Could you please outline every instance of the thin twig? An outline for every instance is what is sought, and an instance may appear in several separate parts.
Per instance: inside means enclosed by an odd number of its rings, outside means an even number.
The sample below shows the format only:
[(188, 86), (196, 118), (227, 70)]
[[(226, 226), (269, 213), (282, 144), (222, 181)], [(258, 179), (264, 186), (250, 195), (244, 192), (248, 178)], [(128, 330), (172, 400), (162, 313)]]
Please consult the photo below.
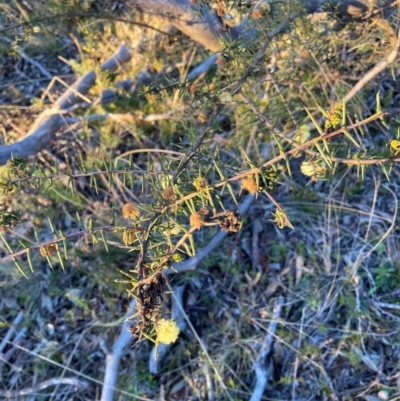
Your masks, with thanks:
[[(273, 126), (263, 114), (259, 112), (253, 102), (240, 92), (238, 95), (249, 107), (257, 116), (260, 120), (264, 122), (268, 129), (269, 129), (275, 134), (296, 148), (300, 144), (294, 140), (290, 138), (291, 135), (296, 133), (297, 130), (293, 132), (288, 134), (284, 134), (279, 130)], [(329, 155), (330, 161), (350, 165), (372, 165), (385, 163), (389, 163), (400, 162), (400, 158), (369, 159), (359, 159), (355, 158), (351, 159), (347, 158), (342, 158), (334, 156)], [(320, 157), (320, 153), (312, 150), (303, 148), (302, 151), (314, 157)]]
[(400, 305), (398, 304), (393, 304), (381, 302), (373, 302), (374, 305), (381, 308), (386, 308), (391, 309), (400, 310)]
[(133, 121), (143, 121), (150, 122), (164, 120), (170, 118), (176, 113), (183, 110), (185, 107), (179, 107), (175, 109), (165, 113), (157, 114), (148, 114), (150, 115), (142, 114), (135, 114), (131, 113), (119, 114), (115, 113), (95, 114), (90, 115), (86, 116), (74, 117), (65, 118), (65, 124), (73, 124), (81, 122), (95, 121), (108, 119), (112, 119), (118, 121), (132, 122)]
[[(0, 391), (0, 396), (7, 398), (12, 398), (29, 395), (33, 393), (37, 393), (49, 387), (54, 386), (62, 385), (62, 384), (76, 387), (81, 388), (86, 388), (90, 385), (88, 382), (80, 379), (74, 378), (54, 378), (42, 382), (35, 386), (29, 387), (24, 389), (11, 391), (7, 390), (3, 391)], [(76, 390), (74, 388), (74, 393)]]
[(267, 377), (269, 370), (267, 364), (267, 360), (272, 350), (272, 346), (274, 338), (278, 323), (278, 320), (281, 314), (283, 304), (284, 304), (284, 296), (279, 296), (276, 301), (273, 309), (272, 316), (266, 336), (264, 340), (260, 351), (257, 357), (256, 363), (254, 368), (256, 373), (257, 379), (256, 384), (251, 397), (249, 401), (260, 401), (261, 399), (269, 378)]
[(208, 397), (208, 401), (214, 401), (215, 397), (214, 396), (214, 392), (212, 376), (211, 375), (210, 368), (207, 362), (205, 362), (203, 366), (203, 368), (206, 380), (207, 393)]
[(213, 124), (214, 123), (218, 113), (218, 109), (217, 106), (209, 118), (207, 125), (204, 130), (202, 134), (199, 135), (199, 136), (195, 142), (192, 146), (190, 153), (186, 155), (179, 165), (172, 178), (172, 184), (175, 184), (179, 175), (183, 170), (195, 154), (200, 145), (201, 145)]
[(51, 79), (53, 78), (53, 75), (44, 68), (41, 64), (30, 57), (24, 52), (21, 48), (17, 47), (16, 50), (19, 55), (27, 61), (34, 66), (44, 75), (48, 78)]
[(23, 327), (16, 335), (13, 341), (12, 340), (12, 345), (10, 349), (3, 355), (5, 356), (0, 356), (0, 378), (2, 375), (2, 370), (4, 366), (4, 364), (8, 362), (12, 357), (13, 355), (17, 350), (16, 345), (20, 344), (21, 341), (24, 337), (26, 333), (27, 329), (27, 327)]

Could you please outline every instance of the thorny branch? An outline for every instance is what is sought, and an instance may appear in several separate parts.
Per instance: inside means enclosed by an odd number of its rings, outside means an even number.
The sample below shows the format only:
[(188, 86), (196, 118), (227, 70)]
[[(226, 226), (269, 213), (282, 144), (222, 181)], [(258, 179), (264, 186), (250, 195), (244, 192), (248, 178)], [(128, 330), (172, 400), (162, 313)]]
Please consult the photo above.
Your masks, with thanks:
[[(301, 150), (306, 150), (311, 146), (321, 141), (329, 139), (343, 133), (344, 131), (353, 129), (363, 125), (368, 122), (381, 118), (386, 112), (381, 112), (374, 115), (369, 118), (339, 129), (331, 133), (322, 135), (314, 138), (302, 144), (299, 144), (288, 151), (284, 152), (272, 159), (267, 161), (258, 167), (247, 170), (227, 179), (220, 181), (214, 185), (210, 185), (209, 189), (215, 189), (223, 186), (230, 182), (237, 181), (252, 174), (257, 174), (288, 156)], [(165, 206), (155, 214), (148, 226), (144, 231), (137, 267), (139, 275), (139, 282), (145, 278), (144, 267), (144, 259), (148, 244), (150, 233), (159, 218), (173, 208), (184, 202), (197, 196), (198, 192), (193, 192), (178, 199), (170, 204)], [(400, 158), (374, 159), (370, 160), (354, 159), (342, 159), (336, 158), (335, 161), (341, 161), (348, 164), (358, 165), (359, 164), (375, 164), (400, 162)], [(37, 249), (43, 246), (49, 245), (63, 241), (64, 239), (60, 237), (16, 252), (0, 259), (0, 262), (13, 259), (17, 256), (27, 253), (32, 249)], [(110, 230), (118, 228), (114, 226), (106, 226), (93, 229), (92, 232), (100, 232), (104, 230)], [(76, 233), (69, 234), (66, 238), (74, 237), (80, 235), (88, 234), (92, 230), (84, 230)], [(167, 263), (164, 259), (163, 264)]]
[[(140, 251), (136, 269), (138, 273), (138, 285), (139, 307), (139, 313), (141, 314), (142, 322), (145, 326), (146, 322), (144, 303), (145, 305), (143, 286), (145, 285), (144, 280), (146, 279), (145, 258), (150, 238), (150, 234), (158, 219), (173, 207), (173, 205), (169, 205), (158, 212), (157, 211), (145, 230), (143, 236), (143, 240), (140, 247)], [(206, 127), (205, 127), (204, 131), (199, 137), (193, 145), (191, 151), (185, 157), (174, 174), (170, 184), (174, 185), (179, 177), (179, 174), (184, 168), (193, 156), (205, 138), (210, 129), (214, 123), (218, 113), (218, 109), (216, 108), (210, 117)], [(163, 260), (162, 260), (157, 269), (152, 276), (153, 277), (159, 272), (160, 272), (163, 266), (167, 264), (174, 251), (186, 240), (187, 236), (191, 234), (190, 230)]]
[[(75, 237), (88, 235), (92, 235), (95, 233), (100, 233), (104, 231), (110, 231), (126, 229), (132, 230), (132, 227), (110, 225), (106, 226), (97, 227), (92, 229), (87, 229), (71, 233), (72, 234), (62, 234), (60, 237), (33, 245), (28, 248), (25, 248), (4, 257), (0, 259), (0, 263), (9, 260), (14, 259), (18, 256), (23, 255), (33, 250), (47, 247), (53, 244), (56, 244)], [(133, 229), (138, 231), (143, 229), (137, 228)]]

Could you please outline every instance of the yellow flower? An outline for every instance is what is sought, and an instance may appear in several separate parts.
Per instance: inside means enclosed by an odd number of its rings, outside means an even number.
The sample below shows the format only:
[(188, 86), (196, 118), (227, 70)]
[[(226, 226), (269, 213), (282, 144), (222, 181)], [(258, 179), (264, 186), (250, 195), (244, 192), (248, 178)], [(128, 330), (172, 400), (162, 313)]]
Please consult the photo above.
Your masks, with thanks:
[(156, 325), (156, 330), (157, 336), (156, 341), (157, 343), (170, 344), (175, 342), (178, 338), (179, 332), (180, 332), (179, 328), (175, 322), (175, 321), (168, 319), (161, 319)]
[(241, 188), (246, 190), (251, 194), (255, 194), (257, 193), (259, 188), (258, 188), (256, 180), (253, 175), (249, 175), (243, 179), (241, 184)]
[(395, 155), (397, 155), (400, 151), (400, 141), (398, 140), (392, 140), (390, 143), (391, 148), (394, 150)]
[(135, 220), (140, 214), (140, 212), (136, 204), (132, 203), (128, 203), (123, 207), (122, 212), (124, 218), (130, 218), (133, 220)]
[(293, 228), (293, 227), (289, 220), (287, 215), (283, 210), (279, 209), (277, 209), (275, 213), (272, 213), (275, 218), (276, 219), (272, 220), (271, 221), (275, 222), (280, 229), (284, 228), (286, 226)]
[(172, 256), (173, 261), (177, 263), (182, 262), (184, 258), (182, 254), (178, 253), (174, 253)]
[(327, 173), (327, 169), (324, 162), (320, 160), (313, 160), (315, 161), (310, 160), (306, 161), (307, 160), (303, 161), (300, 168), (302, 173), (307, 176), (317, 179), (319, 178), (323, 178), (326, 173)]
[(339, 125), (341, 124), (343, 116), (343, 105), (339, 104), (337, 104), (329, 113), (325, 125), (325, 129), (329, 129), (330, 128), (334, 129)]
[(310, 177), (315, 175), (317, 171), (316, 167), (313, 161), (303, 161), (300, 168), (302, 173), (307, 176), (311, 176)]

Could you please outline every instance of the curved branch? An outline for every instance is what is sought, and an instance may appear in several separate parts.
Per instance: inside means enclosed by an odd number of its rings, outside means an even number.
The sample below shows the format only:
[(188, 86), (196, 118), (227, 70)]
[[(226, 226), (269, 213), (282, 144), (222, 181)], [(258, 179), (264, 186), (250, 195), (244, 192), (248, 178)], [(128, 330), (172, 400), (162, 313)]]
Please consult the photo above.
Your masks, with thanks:
[(167, 22), (198, 43), (204, 46), (211, 51), (219, 51), (223, 48), (221, 38), (226, 40), (237, 39), (239, 32), (236, 28), (226, 31), (220, 19), (212, 8), (200, 7), (187, 0), (132, 0), (129, 4), (143, 13), (157, 16), (162, 18)]

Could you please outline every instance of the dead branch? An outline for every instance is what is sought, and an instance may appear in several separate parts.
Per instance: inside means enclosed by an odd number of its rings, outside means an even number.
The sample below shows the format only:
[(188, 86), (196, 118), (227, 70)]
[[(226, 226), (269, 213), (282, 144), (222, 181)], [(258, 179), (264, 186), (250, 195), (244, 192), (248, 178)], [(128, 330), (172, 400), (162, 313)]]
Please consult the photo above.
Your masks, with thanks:
[(87, 388), (89, 385), (89, 383), (83, 380), (78, 379), (74, 378), (54, 378), (49, 380), (44, 381), (35, 386), (19, 390), (10, 391), (6, 390), (4, 391), (0, 391), (0, 396), (7, 398), (14, 398), (22, 396), (25, 396), (30, 394), (39, 392), (49, 387), (54, 386), (63, 385), (61, 384), (72, 386), (75, 388)]
[(16, 331), (16, 326), (18, 326), (22, 321), (25, 315), (21, 312), (19, 312), (15, 318), (11, 326), (4, 337), (1, 343), (0, 344), (0, 353), (2, 353), (4, 349), (7, 345), (11, 339), (11, 338)]
[(78, 117), (74, 117), (66, 118), (65, 121), (68, 124), (74, 124), (82, 122), (103, 120), (107, 119), (111, 119), (117, 121), (126, 121), (124, 122), (141, 121), (151, 122), (158, 121), (168, 119), (178, 112), (184, 110), (184, 107), (177, 107), (177, 108), (168, 112), (159, 114), (140, 114), (128, 113), (122, 114), (116, 113), (94, 114), (86, 116)]
[(381, 72), (385, 69), (389, 67), (395, 60), (399, 52), (400, 48), (400, 28), (398, 31), (398, 35), (396, 44), (393, 50), (369, 71), (365, 74), (363, 78), (358, 81), (357, 83), (349, 92), (344, 98), (343, 101), (347, 103), (351, 99), (370, 81)]
[(128, 5), (146, 14), (160, 17), (196, 42), (204, 46), (211, 51), (220, 51), (222, 48), (222, 38), (226, 40), (234, 40), (238, 38), (240, 31), (234, 28), (228, 31), (224, 27), (220, 19), (217, 15), (215, 11), (207, 6), (202, 7), (194, 4), (187, 0), (131, 0)]
[[(64, 95), (59, 98), (50, 110), (46, 110), (38, 117), (33, 126), (26, 136), (13, 144), (7, 145), (0, 148), (0, 165), (4, 165), (12, 156), (24, 158), (35, 154), (47, 146), (55, 134), (64, 123), (64, 121), (61, 114), (63, 110), (71, 107), (83, 98), (86, 100), (84, 96), (94, 84), (96, 79), (96, 75), (95, 71), (90, 71), (78, 80)], [(123, 45), (100, 67), (106, 71), (115, 71), (120, 66), (131, 58), (131, 51), (127, 46)]]
[(268, 376), (271, 376), (271, 372), (272, 368), (270, 368), (267, 359), (270, 354), (272, 350), (272, 346), (275, 332), (278, 324), (277, 320), (280, 316), (284, 302), (283, 296), (279, 296), (275, 303), (273, 310), (272, 315), (267, 334), (264, 340), (260, 351), (257, 358), (254, 369), (255, 369), (257, 380), (250, 401), (260, 401), (262, 397), (268, 381)]
[(113, 398), (119, 372), (119, 365), (123, 350), (129, 344), (132, 339), (132, 335), (129, 330), (131, 323), (129, 320), (136, 310), (136, 299), (133, 298), (124, 317), (124, 322), (122, 326), (120, 334), (113, 346), (110, 352), (107, 353), (106, 358), (106, 363), (105, 374), (101, 397), (101, 401), (113, 401)]

